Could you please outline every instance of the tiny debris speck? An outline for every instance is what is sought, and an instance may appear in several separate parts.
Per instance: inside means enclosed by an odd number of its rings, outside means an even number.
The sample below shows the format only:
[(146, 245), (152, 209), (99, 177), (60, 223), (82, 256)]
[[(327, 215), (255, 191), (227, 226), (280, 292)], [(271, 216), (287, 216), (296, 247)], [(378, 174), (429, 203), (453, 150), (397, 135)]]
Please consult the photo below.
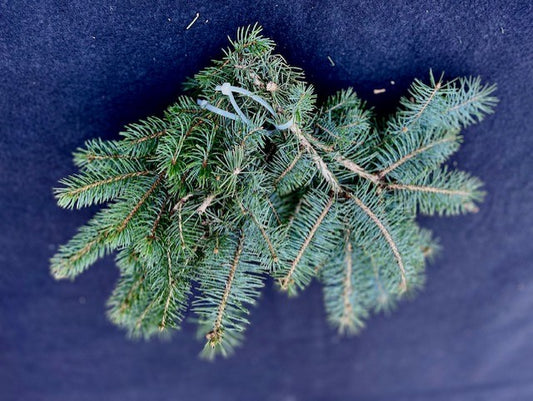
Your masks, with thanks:
[(188, 25), (186, 28), (186, 30), (189, 30), (194, 24), (198, 19), (200, 15), (198, 12), (197, 12), (194, 18)]

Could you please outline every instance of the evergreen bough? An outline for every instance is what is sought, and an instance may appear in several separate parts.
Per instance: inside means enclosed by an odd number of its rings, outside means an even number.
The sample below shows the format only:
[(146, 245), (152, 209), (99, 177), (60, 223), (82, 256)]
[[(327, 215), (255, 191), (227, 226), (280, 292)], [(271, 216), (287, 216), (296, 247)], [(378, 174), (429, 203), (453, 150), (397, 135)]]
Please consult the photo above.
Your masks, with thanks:
[(205, 338), (204, 356), (228, 355), (240, 341), (248, 321), (249, 308), (254, 305), (268, 276), (273, 277), (281, 290), (294, 295), (316, 278), (322, 283), (328, 319), (342, 332), (357, 333), (370, 313), (391, 308), (401, 298), (423, 286), (425, 264), (438, 247), (430, 232), (417, 226), (416, 213), (450, 215), (476, 211), (483, 194), (479, 179), (441, 166), (460, 147), (460, 129), (479, 121), (495, 107), (494, 86), (483, 86), (478, 78), (461, 78), (446, 82), (430, 74), (429, 84), (415, 80), (396, 114), (386, 120), (378, 118), (351, 89), (339, 91), (318, 107), (314, 90), (304, 79), (302, 71), (287, 64), (283, 57), (273, 52), (275, 43), (261, 35), (260, 26), (241, 29), (224, 56), (186, 82), (187, 96), (180, 97), (160, 118), (152, 117), (126, 127), (119, 140), (90, 140), (74, 154), (74, 162), (80, 171), (60, 181), (61, 185), (55, 192), (60, 207), (75, 208), (107, 203), (50, 261), (53, 277), (73, 279), (102, 257), (114, 251), (121, 276), (109, 301), (108, 317), (132, 336), (148, 337), (178, 328), (189, 306), (196, 316), (199, 336)]

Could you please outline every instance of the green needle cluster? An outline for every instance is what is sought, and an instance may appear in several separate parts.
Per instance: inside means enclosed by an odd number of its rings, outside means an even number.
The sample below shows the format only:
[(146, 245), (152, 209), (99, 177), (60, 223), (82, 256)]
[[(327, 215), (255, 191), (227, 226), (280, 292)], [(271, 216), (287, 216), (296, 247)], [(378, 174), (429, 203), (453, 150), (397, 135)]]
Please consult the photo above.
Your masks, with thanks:
[(460, 146), (462, 128), (479, 121), (495, 107), (494, 86), (483, 86), (478, 78), (461, 78), (446, 82), (430, 75), (428, 84), (416, 79), (395, 115), (378, 118), (351, 89), (340, 91), (318, 106), (314, 89), (305, 80), (302, 71), (287, 64), (283, 57), (274, 53), (274, 42), (261, 35), (261, 27), (241, 28), (221, 58), (186, 82), (186, 95), (179, 98), (160, 118), (152, 117), (126, 127), (117, 141), (90, 140), (74, 154), (74, 162), (80, 171), (62, 180), (55, 192), (60, 207), (75, 208), (105, 204), (51, 260), (53, 277), (73, 279), (101, 257), (114, 252), (121, 275), (108, 303), (108, 317), (132, 336), (148, 337), (178, 328), (188, 308), (198, 324), (198, 335), (206, 340), (204, 356), (227, 355), (241, 342), (251, 306), (256, 303), (266, 279), (272, 276), (280, 289), (292, 295), (308, 286), (315, 277), (323, 286), (325, 308), (330, 320), (341, 332), (357, 333), (370, 313), (392, 307), (400, 299), (423, 286), (425, 264), (438, 247), (428, 231), (418, 227), (416, 213), (450, 215), (475, 211), (483, 196), (478, 178), (441, 166)]

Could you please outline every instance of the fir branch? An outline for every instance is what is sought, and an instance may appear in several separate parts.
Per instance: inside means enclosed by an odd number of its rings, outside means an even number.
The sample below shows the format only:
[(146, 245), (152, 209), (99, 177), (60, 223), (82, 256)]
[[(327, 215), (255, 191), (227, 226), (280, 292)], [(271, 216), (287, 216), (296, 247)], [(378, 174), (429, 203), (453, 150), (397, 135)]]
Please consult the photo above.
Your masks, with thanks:
[(131, 211), (122, 222), (117, 229), (118, 233), (124, 230), (133, 217), (139, 210), (141, 206), (145, 203), (148, 198), (154, 191), (161, 182), (163, 178), (163, 174), (161, 172), (157, 177), (149, 189), (145, 192), (141, 198)]
[(167, 269), (168, 275), (168, 294), (165, 303), (162, 320), (159, 327), (161, 331), (165, 329), (167, 317), (171, 300), (173, 295), (172, 284), (173, 286), (172, 269), (172, 262), (169, 249), (167, 249), (167, 259), (168, 265)]
[(128, 323), (134, 312), (146, 289), (145, 284), (147, 276), (147, 271), (146, 266), (139, 261), (138, 255), (127, 250), (122, 250), (117, 257), (117, 264), (120, 268), (121, 272), (117, 285), (107, 303), (108, 309), (107, 313), (111, 321), (120, 326), (129, 327)]
[[(83, 258), (101, 246), (107, 235), (107, 232), (103, 232), (98, 234), (87, 242), (82, 243), (81, 247), (80, 247), (71, 251), (68, 247), (75, 246), (72, 241), (66, 246), (62, 247), (57, 255), (55, 255), (51, 262), (52, 263), (52, 267), (51, 271), (53, 276), (57, 279), (72, 278), (76, 276), (90, 264), (92, 260), (83, 263), (80, 268), (76, 268), (76, 264)], [(74, 242), (81, 237), (73, 237)]]
[(303, 153), (302, 152), (298, 152), (296, 156), (295, 156), (287, 167), (283, 171), (274, 181), (275, 186), (276, 185), (292, 170), (300, 159)]
[(372, 210), (362, 202), (359, 198), (352, 194), (349, 194), (350, 197), (357, 205), (376, 225), (389, 245), (392, 252), (397, 262), (401, 277), (400, 282), (399, 289), (401, 294), (407, 290), (407, 284), (406, 273), (403, 261), (401, 255), (397, 246), (395, 242), (390, 233), (384, 224)]
[(496, 85), (482, 85), (479, 77), (468, 77), (466, 78), (459, 78), (456, 83), (451, 84), (454, 92), (454, 96), (447, 96), (446, 101), (448, 107), (443, 113), (449, 123), (457, 127), (469, 125), (481, 121), (485, 115), (491, 113), (498, 102), (497, 98), (491, 95), (496, 91)]
[(410, 152), (380, 171), (378, 175), (378, 179), (382, 179), (388, 174), (404, 164), (405, 163), (419, 155), (432, 149), (442, 144), (453, 143), (457, 141), (457, 137), (455, 135), (451, 136), (448, 136), (441, 139), (420, 147)]
[(291, 227), (294, 220), (299, 214), (303, 204), (305, 200), (305, 199), (303, 196), (299, 198), (294, 209), (289, 218), (287, 225), (287, 229), (289, 229)]
[(274, 206), (271, 200), (267, 198), (266, 201), (267, 202), (278, 225), (280, 225), (282, 224), (281, 219), (278, 212)]
[(217, 313), (213, 328), (206, 336), (210, 345), (213, 347), (221, 340), (222, 332), (221, 333), (222, 325), (222, 321), (234, 279), (236, 270), (238, 266), (244, 245), (244, 235), (241, 233), (239, 240), (226, 282), (225, 288)]
[(240, 201), (239, 203), (242, 210), (243, 208), (244, 213), (250, 216), (251, 219), (254, 224), (259, 230), (264, 240), (268, 247), (268, 249), (272, 257), (273, 263), (277, 263), (279, 260), (277, 253), (271, 240), (264, 227), (258, 220), (254, 213), (244, 207)]
[(430, 70), (430, 85), (426, 85), (419, 80), (415, 80), (411, 86), (409, 92), (413, 101), (403, 97), (400, 101), (402, 108), (393, 119), (388, 122), (389, 135), (404, 134), (411, 130), (420, 128), (421, 123), (425, 123), (425, 121), (430, 121), (435, 112), (439, 114), (443, 101), (442, 96), (438, 95), (442, 88), (442, 77), (436, 82)]
[(166, 208), (167, 208), (168, 196), (167, 196), (162, 203), (158, 213), (157, 214), (156, 218), (153, 223), (148, 238), (153, 239), (157, 238), (156, 237), (156, 231), (162, 218)]
[(425, 192), (455, 196), (468, 197), (472, 193), (465, 190), (454, 190), (442, 188), (427, 186), (416, 185), (402, 184), (396, 184), (392, 183), (387, 185), (387, 189), (398, 190), (405, 190), (419, 192)]
[(386, 291), (382, 282), (382, 278), (381, 278), (378, 266), (376, 263), (372, 254), (369, 255), (371, 269), (374, 283), (378, 293), (375, 306), (377, 311), (390, 309), (391, 305), (391, 295)]
[(84, 148), (79, 148), (74, 154), (74, 164), (82, 170), (92, 170), (101, 171), (106, 168), (113, 172), (115, 169), (124, 170), (124, 166), (131, 165), (128, 169), (134, 171), (142, 168), (146, 161), (146, 156), (128, 154), (121, 141), (104, 141), (98, 138), (86, 142)]
[(151, 133), (147, 135), (139, 137), (140, 138), (131, 139), (129, 142), (130, 145), (137, 145), (144, 142), (155, 139), (159, 138), (166, 134), (167, 132), (166, 130), (162, 130), (157, 132)]
[(317, 218), (309, 232), (307, 234), (303, 243), (299, 249), (297, 254), (291, 264), (289, 269), (285, 275), (280, 281), (280, 287), (284, 290), (288, 290), (291, 279), (294, 273), (302, 258), (304, 253), (307, 249), (316, 232), (322, 223), (334, 202), (334, 197), (330, 196), (328, 201)]
[(153, 309), (156, 304), (157, 300), (155, 296), (148, 304), (144, 309), (141, 314), (137, 319), (135, 323), (135, 330), (139, 333), (141, 329), (143, 324), (147, 316)]
[[(424, 112), (428, 107), (438, 92), (441, 88), (442, 84), (441, 79), (442, 81), (442, 76), (438, 82), (434, 84), (433, 89), (427, 98), (422, 104), (412, 120), (409, 125), (414, 125), (420, 118)], [(403, 132), (406, 132), (409, 128), (408, 126), (404, 126), (402, 129)]]
[[(319, 123), (317, 123), (316, 126), (328, 134), (332, 137), (338, 139), (338, 135), (331, 130), (325, 127)], [(323, 147), (324, 150), (330, 151), (333, 149), (331, 148)]]
[[(99, 178), (99, 176), (85, 175), (74, 175), (59, 181), (64, 187), (55, 189), (55, 195), (58, 201), (58, 205), (65, 208), (71, 208), (75, 207), (79, 208), (92, 205), (92, 204), (104, 202), (115, 198), (121, 195), (126, 187), (126, 183), (135, 178), (150, 175), (152, 171), (147, 170), (127, 173), (108, 178)], [(124, 184), (119, 186), (113, 185), (118, 183)]]
[(141, 171), (137, 172), (129, 173), (110, 178), (90, 183), (83, 186), (72, 189), (66, 192), (66, 195), (73, 197), (89, 190), (97, 187), (102, 186), (131, 178), (150, 174), (150, 171)]
[(145, 279), (145, 275), (141, 275), (133, 284), (127, 293), (119, 308), (119, 313), (123, 314), (127, 309), (130, 305), (132, 301), (132, 299), (135, 293), (142, 285)]
[(425, 214), (432, 214), (437, 213), (441, 215), (452, 215), (469, 212), (477, 212), (478, 208), (475, 203), (483, 199), (484, 194), (481, 190), (482, 183), (477, 179), (463, 172), (457, 171), (449, 171), (445, 169), (435, 171), (431, 174), (421, 178), (412, 183), (392, 183), (387, 185), (388, 189), (395, 191), (399, 194), (401, 199), (408, 205), (415, 205), (419, 207), (421, 212)]
[(343, 313), (341, 318), (339, 322), (339, 330), (342, 332), (348, 329), (351, 325), (351, 318), (353, 311), (351, 300), (353, 291), (352, 284), (352, 274), (353, 267), (352, 252), (352, 246), (350, 238), (350, 232), (351, 231), (347, 230), (345, 241), (345, 274), (343, 284)]

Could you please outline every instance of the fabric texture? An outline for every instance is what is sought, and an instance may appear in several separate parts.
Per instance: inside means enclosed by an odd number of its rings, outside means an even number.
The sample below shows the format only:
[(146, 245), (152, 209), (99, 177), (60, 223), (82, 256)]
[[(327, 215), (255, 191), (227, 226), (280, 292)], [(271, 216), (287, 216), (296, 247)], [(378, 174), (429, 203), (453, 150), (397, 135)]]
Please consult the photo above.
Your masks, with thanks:
[[(533, 399), (533, 208), (532, 152), (533, 60), (532, 2), (526, 1), (399, 1), (393, 0), (253, 1), (35, 1), (19, 0), (0, 4), (0, 358), (0, 401), (178, 400), (393, 400), (493, 401)], [(390, 315), (370, 318), (367, 329), (355, 338), (340, 338), (326, 322), (319, 285), (313, 285), (296, 299), (288, 299), (269, 283), (252, 315), (245, 343), (232, 358), (209, 363), (196, 358), (203, 342), (194, 339), (195, 327), (189, 322), (168, 341), (131, 341), (107, 320), (104, 307), (119, 273), (109, 256), (73, 282), (55, 282), (48, 272), (50, 256), (97, 210), (67, 211), (57, 208), (51, 189), (58, 179), (74, 171), (70, 153), (90, 137), (115, 138), (123, 125), (162, 111), (180, 95), (182, 81), (219, 55), (237, 27), (260, 22), (290, 63), (302, 67), (322, 98), (348, 85), (380, 112), (392, 112), (414, 77), (427, 79), (430, 68), (446, 76), (481, 75), (485, 82), (497, 83), (500, 102), (494, 115), (464, 131), (465, 141), (452, 162), (485, 180), (488, 195), (478, 214), (458, 217), (422, 219), (425, 226), (435, 230), (444, 251), (428, 269), (427, 288), (411, 301), (404, 302)], [(190, 29), (185, 29), (198, 12), (200, 16)], [(385, 89), (385, 93), (374, 94), (373, 89)]]

